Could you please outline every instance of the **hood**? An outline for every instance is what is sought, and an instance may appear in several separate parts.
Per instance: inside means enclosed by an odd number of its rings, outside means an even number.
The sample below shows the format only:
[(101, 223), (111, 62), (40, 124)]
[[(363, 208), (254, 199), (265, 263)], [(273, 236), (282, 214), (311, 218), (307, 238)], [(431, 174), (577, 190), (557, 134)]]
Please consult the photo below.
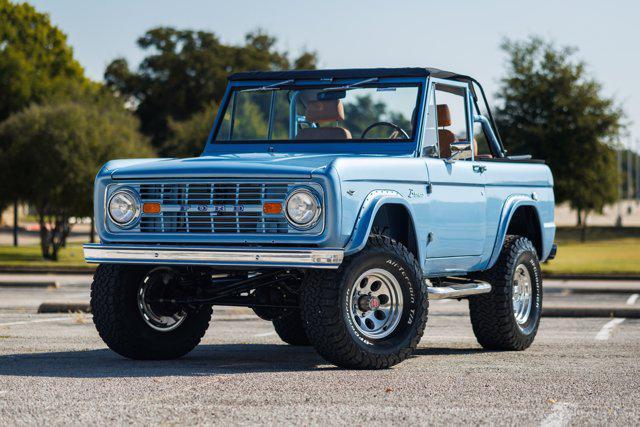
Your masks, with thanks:
[(338, 157), (345, 157), (345, 154), (293, 153), (244, 153), (240, 154), (228, 154), (182, 159), (166, 159), (133, 161), (129, 160), (111, 162), (107, 165), (113, 179), (161, 179), (170, 177), (189, 178), (237, 177), (249, 178), (266, 177), (281, 178), (310, 178), (314, 172), (321, 173), (333, 161)]

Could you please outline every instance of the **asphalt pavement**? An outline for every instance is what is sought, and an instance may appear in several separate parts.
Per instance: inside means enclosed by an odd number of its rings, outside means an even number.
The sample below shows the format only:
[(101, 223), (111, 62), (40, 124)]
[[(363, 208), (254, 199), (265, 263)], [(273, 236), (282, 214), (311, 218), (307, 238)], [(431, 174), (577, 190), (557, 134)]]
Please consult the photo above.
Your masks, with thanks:
[[(0, 287), (0, 419), (4, 425), (29, 424), (263, 424), (308, 425), (331, 424), (482, 424), (567, 425), (600, 424), (636, 425), (640, 419), (640, 319), (543, 317), (538, 335), (532, 347), (524, 352), (490, 352), (480, 349), (473, 336), (465, 301), (433, 301), (425, 336), (413, 357), (387, 371), (352, 371), (338, 369), (322, 360), (312, 349), (287, 346), (279, 340), (270, 323), (256, 318), (250, 310), (238, 308), (215, 308), (213, 321), (200, 346), (186, 357), (176, 361), (144, 362), (126, 360), (107, 350), (94, 329), (90, 314), (36, 314), (38, 305), (43, 301), (64, 300), (84, 301), (88, 299), (87, 277), (69, 278), (57, 288)], [(573, 292), (553, 283), (546, 284), (545, 305), (640, 305), (636, 293)]]

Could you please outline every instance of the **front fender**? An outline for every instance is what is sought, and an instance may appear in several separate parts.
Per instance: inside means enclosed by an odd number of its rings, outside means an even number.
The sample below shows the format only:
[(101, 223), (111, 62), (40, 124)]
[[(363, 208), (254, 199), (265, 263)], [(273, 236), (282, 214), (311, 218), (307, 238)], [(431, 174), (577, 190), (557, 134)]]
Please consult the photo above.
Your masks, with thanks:
[[(529, 195), (521, 194), (516, 194), (508, 197), (503, 206), (500, 216), (499, 224), (491, 256), (485, 268), (488, 269), (492, 267), (496, 262), (499, 256), (506, 237), (507, 231), (512, 218), (518, 207), (525, 206), (532, 206), (536, 211), (538, 218), (542, 218), (539, 211), (536, 201)], [(542, 226), (543, 225), (539, 222), (538, 226), (540, 227), (540, 235), (544, 237)]]
[[(345, 256), (353, 254), (363, 249), (366, 245), (377, 213), (382, 206), (389, 204), (398, 204), (404, 206), (408, 211), (415, 230), (414, 211), (412, 206), (402, 196), (399, 192), (392, 190), (375, 190), (370, 192), (364, 200), (355, 222), (351, 237), (344, 249)], [(421, 259), (421, 249), (418, 244), (418, 259)]]

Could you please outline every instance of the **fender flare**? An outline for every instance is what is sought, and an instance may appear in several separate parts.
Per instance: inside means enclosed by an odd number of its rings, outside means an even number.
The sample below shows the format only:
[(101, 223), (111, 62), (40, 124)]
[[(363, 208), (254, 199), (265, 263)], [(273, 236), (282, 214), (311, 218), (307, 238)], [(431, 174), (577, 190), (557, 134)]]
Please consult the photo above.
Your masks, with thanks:
[[(398, 204), (403, 206), (407, 209), (414, 232), (417, 234), (415, 225), (413, 208), (402, 196), (399, 192), (392, 190), (373, 190), (368, 194), (364, 200), (354, 224), (350, 239), (344, 248), (345, 256), (351, 255), (363, 249), (367, 243), (376, 216), (380, 208), (388, 204)], [(419, 261), (422, 253), (417, 235), (414, 235), (417, 243), (416, 248)]]
[(532, 206), (536, 211), (538, 218), (538, 225), (540, 228), (541, 237), (543, 234), (542, 224), (540, 221), (540, 214), (536, 202), (531, 195), (523, 194), (515, 194), (508, 197), (505, 201), (501, 212), (499, 225), (496, 233), (496, 237), (491, 255), (485, 269), (491, 268), (497, 260), (500, 254), (503, 245), (506, 238), (506, 234), (512, 218), (517, 209), (522, 206)]

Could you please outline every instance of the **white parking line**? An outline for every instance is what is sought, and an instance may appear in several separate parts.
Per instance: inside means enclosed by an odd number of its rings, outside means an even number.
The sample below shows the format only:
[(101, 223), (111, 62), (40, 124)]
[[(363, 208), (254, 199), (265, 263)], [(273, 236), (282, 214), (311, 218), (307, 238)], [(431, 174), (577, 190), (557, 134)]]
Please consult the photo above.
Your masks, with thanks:
[(625, 318), (615, 318), (605, 324), (597, 334), (595, 337), (595, 340), (607, 340), (610, 336), (613, 329), (618, 325), (624, 322)]
[(559, 403), (554, 403), (551, 409), (551, 413), (546, 416), (541, 423), (541, 426), (548, 427), (559, 427), (568, 425), (572, 415), (571, 405), (567, 403), (561, 402), (557, 402)]
[(630, 295), (626, 303), (628, 305), (634, 305), (640, 296), (640, 294), (636, 294), (638, 293)]
[(256, 334), (255, 337), (265, 337), (274, 335), (277, 333), (272, 331), (273, 332), (271, 332)]
[(10, 326), (23, 325), (33, 323), (37, 323), (52, 322), (68, 320), (74, 319), (72, 317), (68, 316), (66, 317), (51, 318), (43, 319), (36, 319), (24, 321), (20, 321), (5, 323), (0, 323), (0, 326)]

